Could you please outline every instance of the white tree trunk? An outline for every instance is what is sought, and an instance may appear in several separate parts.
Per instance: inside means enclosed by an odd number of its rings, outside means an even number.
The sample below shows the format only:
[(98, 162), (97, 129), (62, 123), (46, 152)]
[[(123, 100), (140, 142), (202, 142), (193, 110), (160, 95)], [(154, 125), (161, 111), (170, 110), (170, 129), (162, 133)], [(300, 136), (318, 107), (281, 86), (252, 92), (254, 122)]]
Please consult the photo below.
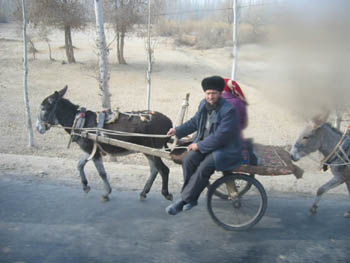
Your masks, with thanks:
[(22, 4), (23, 24), (23, 42), (24, 47), (23, 64), (24, 75), (23, 80), (24, 99), (25, 107), (26, 123), (29, 139), (28, 144), (29, 148), (34, 146), (34, 139), (32, 125), (30, 110), (28, 94), (27, 85), (28, 68), (27, 63), (27, 36), (26, 31), (27, 31), (26, 10), (26, 4), (25, 0), (22, 0)]
[(231, 78), (232, 80), (236, 80), (236, 75), (237, 57), (237, 47), (238, 43), (237, 30), (237, 0), (233, 0), (233, 58), (232, 71)]
[(96, 25), (97, 37), (96, 41), (98, 50), (99, 64), (99, 86), (102, 92), (102, 107), (106, 109), (111, 109), (110, 95), (108, 85), (109, 78), (108, 65), (108, 55), (105, 36), (104, 30), (104, 26), (102, 8), (102, 0), (95, 0), (95, 7)]
[(151, 45), (150, 22), (151, 4), (151, 0), (148, 0), (148, 33), (147, 44), (148, 62), (148, 67), (146, 76), (147, 82), (147, 111), (150, 111), (150, 107), (151, 81), (152, 63), (152, 50)]

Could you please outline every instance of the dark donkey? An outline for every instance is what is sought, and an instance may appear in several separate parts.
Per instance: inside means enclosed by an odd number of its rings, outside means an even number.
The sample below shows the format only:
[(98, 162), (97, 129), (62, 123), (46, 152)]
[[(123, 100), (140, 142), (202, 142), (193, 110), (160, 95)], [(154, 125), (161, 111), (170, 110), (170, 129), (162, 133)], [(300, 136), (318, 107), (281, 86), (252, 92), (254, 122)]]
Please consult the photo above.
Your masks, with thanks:
[[(67, 90), (67, 86), (44, 99), (40, 106), (39, 115), (37, 120), (36, 127), (39, 133), (43, 134), (50, 129), (51, 125), (58, 125), (64, 126), (67, 133), (71, 134), (71, 129), (67, 127), (72, 127), (76, 116), (80, 113), (79, 106), (73, 104), (67, 99), (63, 98)], [(141, 119), (141, 112), (135, 112), (131, 113), (119, 113), (118, 119), (110, 124), (104, 124), (103, 128), (110, 130), (134, 133), (153, 134), (166, 134), (168, 130), (172, 127), (172, 123), (170, 119), (162, 114), (157, 112), (152, 112), (148, 120)], [(158, 173), (162, 175), (162, 194), (167, 200), (172, 200), (172, 196), (168, 191), (168, 183), (169, 169), (159, 157), (151, 156), (145, 154), (150, 166), (150, 176), (146, 182), (143, 190), (140, 194), (140, 199), (144, 199), (149, 191)], [(94, 142), (90, 140), (78, 136), (76, 142), (86, 154), (78, 163), (78, 168), (80, 175), (84, 192), (89, 192), (90, 188), (84, 172), (84, 168), (93, 150)], [(154, 148), (163, 148), (170, 138), (131, 137), (120, 136), (112, 135), (111, 137), (121, 140)], [(112, 190), (105, 171), (101, 154), (101, 150), (97, 150), (92, 159), (97, 170), (104, 183), (104, 187), (106, 192), (102, 197), (102, 201), (108, 201)], [(97, 127), (97, 113), (90, 111), (85, 111), (85, 119), (84, 128), (92, 128)], [(129, 153), (125, 149), (110, 145), (105, 144), (101, 144), (103, 150), (110, 154), (115, 155)]]
[[(309, 154), (318, 150), (326, 157), (329, 156), (337, 144), (341, 139), (342, 133), (334, 128), (326, 122), (328, 115), (324, 114), (316, 117), (306, 126), (293, 146), (290, 152), (291, 157), (293, 161), (297, 161), (301, 158)], [(333, 177), (330, 181), (323, 185), (318, 189), (316, 198), (312, 206), (309, 211), (311, 215), (316, 214), (318, 205), (322, 195), (329, 190), (345, 183), (350, 195), (350, 166), (344, 163), (344, 161), (338, 158), (334, 158), (329, 163)], [(350, 218), (350, 210), (344, 213), (344, 217)]]

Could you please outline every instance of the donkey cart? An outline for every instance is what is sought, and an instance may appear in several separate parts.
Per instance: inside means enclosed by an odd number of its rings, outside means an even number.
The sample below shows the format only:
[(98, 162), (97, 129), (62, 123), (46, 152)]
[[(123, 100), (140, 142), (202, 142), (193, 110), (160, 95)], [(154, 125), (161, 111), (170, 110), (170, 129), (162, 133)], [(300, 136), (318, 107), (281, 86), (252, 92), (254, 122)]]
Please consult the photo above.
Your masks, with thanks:
[[(285, 151), (282, 147), (255, 144), (254, 147), (259, 160), (259, 165), (253, 165), (245, 164), (231, 171), (222, 172), (218, 179), (216, 174), (212, 176), (212, 182), (208, 185), (207, 198), (207, 207), (209, 214), (216, 224), (225, 229), (230, 231), (239, 230), (245, 230), (250, 228), (257, 224), (262, 218), (267, 208), (267, 196), (263, 186), (255, 177), (255, 175), (270, 175), (268, 176), (293, 174), (299, 179), (302, 175), (303, 171), (290, 161), (289, 153)], [(115, 139), (110, 138), (98, 132), (84, 131), (78, 135), (97, 143), (108, 144), (115, 146), (142, 153), (172, 160), (176, 163), (180, 163), (186, 153), (182, 147), (176, 147), (172, 150), (156, 149)]]
[[(67, 86), (44, 99), (40, 106), (36, 127), (39, 133), (43, 134), (52, 127), (58, 126), (64, 129), (70, 136), (69, 146), (72, 141), (76, 142), (86, 154), (78, 161), (78, 168), (84, 192), (89, 192), (90, 188), (83, 168), (89, 160), (93, 161), (98, 172), (104, 183), (105, 193), (102, 197), (102, 201), (108, 201), (112, 190), (105, 171), (101, 154), (105, 153), (116, 154), (131, 151), (143, 153), (149, 161), (151, 173), (139, 198), (145, 198), (151, 187), (156, 176), (159, 172), (162, 177), (162, 194), (166, 199), (171, 200), (172, 196), (168, 191), (168, 184), (169, 168), (162, 162), (161, 158), (170, 159), (177, 163), (181, 163), (186, 152), (186, 147), (180, 146), (187, 142), (175, 140), (168, 151), (161, 148), (170, 140), (169, 136), (164, 135), (172, 126), (171, 120), (159, 112), (131, 112), (125, 113), (117, 111), (107, 117), (113, 117), (111, 121), (107, 118), (105, 113), (96, 113), (74, 104), (64, 97), (68, 88)], [(299, 178), (303, 171), (291, 162), (288, 152), (279, 147), (255, 144), (254, 148), (259, 161), (253, 165), (249, 162), (231, 171), (224, 172), (222, 176), (209, 185), (207, 196), (207, 207), (210, 215), (217, 224), (227, 230), (244, 230), (252, 227), (260, 221), (266, 211), (267, 199), (264, 188), (254, 176), (259, 175), (273, 175), (294, 174)], [(181, 109), (177, 125), (182, 123), (188, 104), (189, 93), (187, 94)], [(245, 151), (250, 155), (253, 151)]]

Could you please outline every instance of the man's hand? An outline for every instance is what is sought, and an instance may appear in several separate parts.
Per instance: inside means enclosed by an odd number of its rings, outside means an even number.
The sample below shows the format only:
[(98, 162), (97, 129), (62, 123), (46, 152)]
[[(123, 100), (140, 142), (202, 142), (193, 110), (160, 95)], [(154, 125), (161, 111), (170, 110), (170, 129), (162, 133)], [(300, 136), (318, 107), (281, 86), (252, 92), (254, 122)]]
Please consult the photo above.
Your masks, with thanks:
[(197, 143), (194, 143), (190, 144), (187, 148), (187, 152), (192, 151), (190, 150), (194, 151), (198, 151), (199, 149), (197, 145)]
[(176, 130), (174, 128), (170, 128), (168, 132), (167, 131), (167, 136), (175, 136), (176, 134)]

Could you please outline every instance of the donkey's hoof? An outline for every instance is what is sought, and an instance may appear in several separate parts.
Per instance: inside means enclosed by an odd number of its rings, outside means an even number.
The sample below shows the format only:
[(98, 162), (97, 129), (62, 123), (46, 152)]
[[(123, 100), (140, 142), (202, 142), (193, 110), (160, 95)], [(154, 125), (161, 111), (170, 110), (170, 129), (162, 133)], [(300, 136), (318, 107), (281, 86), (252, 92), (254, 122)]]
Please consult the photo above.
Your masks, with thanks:
[(163, 196), (168, 200), (172, 201), (173, 199), (173, 195), (172, 194), (168, 194)]
[(140, 193), (139, 198), (140, 201), (144, 201), (147, 197), (147, 195), (142, 193)]
[(91, 189), (90, 186), (84, 186), (83, 189), (85, 193), (88, 193), (90, 190)]
[(108, 202), (110, 200), (109, 197), (110, 196), (102, 196), (101, 198), (101, 202)]
[(318, 208), (313, 207), (309, 209), (309, 216), (313, 216), (316, 215), (317, 211), (316, 209)]
[(344, 213), (344, 217), (346, 218), (350, 218), (350, 211), (348, 211)]

